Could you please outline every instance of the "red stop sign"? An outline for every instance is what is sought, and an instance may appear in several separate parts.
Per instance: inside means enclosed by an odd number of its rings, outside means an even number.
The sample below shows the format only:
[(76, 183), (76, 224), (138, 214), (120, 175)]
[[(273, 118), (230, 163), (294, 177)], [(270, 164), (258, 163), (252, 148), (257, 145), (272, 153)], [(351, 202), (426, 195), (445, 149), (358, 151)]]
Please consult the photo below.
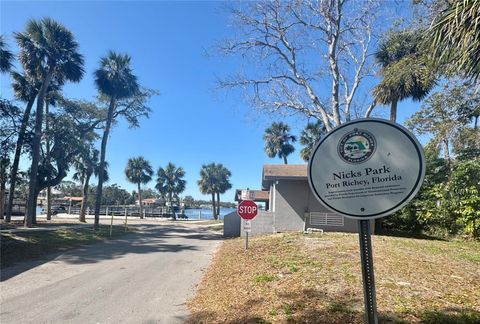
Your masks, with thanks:
[(237, 212), (240, 217), (247, 220), (252, 219), (256, 216), (258, 212), (258, 208), (255, 202), (250, 200), (243, 200), (238, 206)]

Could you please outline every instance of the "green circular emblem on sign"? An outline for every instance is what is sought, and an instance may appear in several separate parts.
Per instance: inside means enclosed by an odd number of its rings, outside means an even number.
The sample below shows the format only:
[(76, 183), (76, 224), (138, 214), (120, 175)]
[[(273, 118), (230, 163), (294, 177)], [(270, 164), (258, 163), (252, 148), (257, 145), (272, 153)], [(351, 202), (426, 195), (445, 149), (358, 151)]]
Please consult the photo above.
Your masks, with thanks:
[(347, 163), (356, 164), (364, 162), (368, 160), (373, 154), (376, 148), (376, 143), (375, 138), (370, 132), (361, 129), (355, 128), (354, 130), (344, 135), (341, 139), (338, 146), (338, 153), (341, 158)]

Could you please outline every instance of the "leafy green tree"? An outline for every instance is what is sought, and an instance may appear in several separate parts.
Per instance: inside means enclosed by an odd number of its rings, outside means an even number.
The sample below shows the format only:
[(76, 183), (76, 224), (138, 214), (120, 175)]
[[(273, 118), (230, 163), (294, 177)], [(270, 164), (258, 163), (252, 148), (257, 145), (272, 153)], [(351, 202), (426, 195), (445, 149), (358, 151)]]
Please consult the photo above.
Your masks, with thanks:
[[(79, 222), (86, 222), (86, 212), (88, 204), (89, 194), (89, 183), (92, 175), (98, 176), (99, 170), (99, 151), (90, 146), (86, 146), (81, 152), (75, 159), (73, 163), (73, 166), (76, 172), (73, 174), (72, 178), (77, 181), (81, 182), (83, 187), (82, 192), (82, 201), (79, 216)], [(109, 178), (107, 169), (109, 164), (105, 162), (104, 177), (105, 181), (108, 181), (108, 177)]]
[(141, 157), (131, 158), (129, 159), (125, 170), (125, 174), (128, 180), (133, 183), (137, 184), (138, 192), (138, 196), (140, 212), (140, 218), (143, 218), (143, 208), (141, 188), (141, 184), (146, 184), (152, 180), (153, 170), (149, 162), (140, 156)]
[(202, 194), (211, 194), (212, 214), (215, 220), (219, 219), (216, 213), (216, 207), (215, 198), (217, 179), (217, 171), (215, 163), (211, 163), (202, 165), (200, 172), (200, 178), (197, 182), (199, 189)]
[[(110, 51), (107, 56), (102, 58), (100, 62), (100, 66), (95, 72), (95, 84), (101, 96), (108, 101), (108, 108), (106, 116), (106, 121), (102, 138), (100, 154), (100, 169), (102, 169), (105, 163), (107, 142), (111, 129), (112, 123), (120, 116), (124, 116), (131, 127), (138, 127), (139, 123), (138, 119), (142, 116), (148, 117), (151, 108), (146, 106), (146, 101), (156, 92), (149, 90), (140, 89), (137, 78), (133, 73), (131, 66), (131, 60), (130, 56)], [(99, 229), (99, 217), (102, 194), (102, 189), (104, 180), (101, 173), (98, 178), (98, 183), (96, 192), (95, 215), (95, 221), (94, 228)]]
[(422, 42), (422, 30), (405, 30), (396, 32), (389, 32), (385, 40), (380, 44), (379, 49), (375, 54), (376, 61), (380, 64), (382, 68), (381, 73), (383, 78), (373, 91), (376, 102), (385, 105), (390, 104), (390, 120), (396, 122), (398, 102), (408, 98), (419, 101), (422, 100), (435, 85), (435, 75), (432, 68), (428, 65), (428, 57), (423, 53)]
[(438, 64), (445, 70), (450, 73), (461, 73), (468, 77), (478, 79), (480, 72), (480, 36), (478, 24), (478, 18), (480, 14), (480, 0), (463, 0), (461, 1), (448, 1), (448, 7), (435, 18), (429, 31), (429, 39), (433, 40), (431, 43), (431, 49)]
[(67, 81), (79, 82), (85, 72), (83, 68), (84, 62), (83, 57), (78, 51), (78, 44), (75, 40), (73, 35), (70, 31), (60, 24), (49, 18), (45, 18), (41, 20), (30, 20), (27, 24), (25, 32), (21, 33), (15, 33), (15, 37), (20, 50), (19, 59), (26, 72), (33, 74), (32, 78), (42, 74), (41, 85), (38, 91), (36, 112), (35, 127), (32, 145), (32, 162), (30, 170), (29, 193), (25, 223), (26, 226), (31, 226), (36, 215), (36, 199), (37, 181), (40, 158), (40, 148), (42, 133), (43, 105), (45, 101), (45, 95), (53, 79), (55, 79), (61, 84)]
[(0, 35), (0, 72), (4, 73), (5, 72), (9, 72), (11, 69), (13, 65), (14, 55), (9, 51), (7, 46), (3, 35)]
[(420, 110), (415, 113), (406, 123), (409, 128), (419, 135), (429, 134), (433, 135), (432, 142), (442, 147), (445, 160), (449, 163), (452, 143), (460, 129), (466, 126), (464, 119), (458, 118), (458, 111), (465, 103), (467, 99), (457, 86), (445, 86), (441, 92), (433, 93), (430, 97), (426, 99)]
[(457, 132), (455, 137), (453, 140), (453, 150), (456, 155), (456, 158), (463, 161), (470, 160), (480, 156), (480, 129), (476, 128), (462, 128)]
[(59, 191), (61, 196), (73, 196), (77, 197), (82, 195), (82, 187), (78, 185), (74, 182), (72, 181), (64, 180), (59, 182), (55, 187), (56, 190)]
[(295, 150), (294, 146), (290, 143), (296, 142), (296, 137), (290, 134), (290, 127), (286, 124), (282, 122), (277, 123), (275, 121), (270, 127), (266, 129), (263, 138), (265, 142), (265, 147), (264, 149), (268, 157), (273, 158), (277, 156), (283, 160), (284, 164), (288, 164), (287, 157), (290, 154)]
[(465, 233), (477, 239), (480, 239), (480, 159), (478, 156), (472, 160), (462, 161), (456, 164), (453, 170), (445, 191), (448, 195), (453, 206), (452, 212), (456, 214), (458, 223), (460, 223)]
[(158, 192), (155, 190), (151, 188), (143, 188), (142, 191), (142, 199), (157, 198), (158, 196)]
[[(131, 204), (135, 203), (135, 198), (126, 190), (114, 183), (114, 184), (104, 187), (101, 203), (103, 205), (108, 205)], [(92, 188), (94, 194), (96, 189), (97, 188)], [(90, 202), (94, 204), (94, 201)]]
[(448, 180), (450, 174), (450, 170), (447, 163), (443, 158), (439, 158), (440, 153), (440, 149), (435, 141), (430, 141), (424, 148), (426, 163), (426, 171), (424, 181), (420, 190), (412, 201), (405, 207), (396, 213), (384, 219), (382, 223), (382, 229), (389, 231), (401, 231), (413, 233), (420, 233), (424, 230), (432, 231), (438, 228), (445, 228), (453, 223), (444, 216), (439, 216), (446, 214), (433, 212), (437, 206), (438, 197), (437, 192), (437, 188)]
[(165, 168), (160, 167), (157, 172), (157, 180), (156, 189), (161, 193), (168, 196), (168, 200), (170, 203), (171, 211), (174, 218), (176, 218), (173, 208), (173, 196), (178, 195), (184, 191), (186, 187), (186, 181), (183, 179), (185, 175), (185, 170), (181, 167), (176, 167), (173, 163), (169, 162)]
[(326, 129), (322, 121), (319, 120), (315, 123), (308, 123), (306, 127), (302, 131), (300, 137), (300, 144), (304, 146), (301, 150), (300, 153), (301, 158), (307, 163), (310, 158), (311, 154), (313, 151), (315, 144), (319, 142), (322, 136), (326, 134)]
[(192, 196), (188, 195), (183, 198), (183, 202), (185, 206), (186, 207), (190, 207), (194, 206), (195, 202), (195, 200)]

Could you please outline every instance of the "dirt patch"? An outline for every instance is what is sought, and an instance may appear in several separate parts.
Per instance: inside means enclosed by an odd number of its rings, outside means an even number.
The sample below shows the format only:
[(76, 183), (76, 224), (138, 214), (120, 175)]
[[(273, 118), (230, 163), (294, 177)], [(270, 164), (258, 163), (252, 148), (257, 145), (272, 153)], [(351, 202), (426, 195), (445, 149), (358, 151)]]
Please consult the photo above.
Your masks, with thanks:
[[(213, 263), (206, 273), (195, 298), (188, 303), (192, 313), (189, 323), (363, 323), (363, 297), (358, 236), (353, 234), (332, 233), (304, 235), (296, 233), (252, 238), (249, 251), (245, 251), (243, 239), (233, 239), (224, 242), (216, 255)], [(425, 240), (379, 236), (373, 238), (378, 311), (381, 323), (480, 323), (480, 244), (474, 242)]]

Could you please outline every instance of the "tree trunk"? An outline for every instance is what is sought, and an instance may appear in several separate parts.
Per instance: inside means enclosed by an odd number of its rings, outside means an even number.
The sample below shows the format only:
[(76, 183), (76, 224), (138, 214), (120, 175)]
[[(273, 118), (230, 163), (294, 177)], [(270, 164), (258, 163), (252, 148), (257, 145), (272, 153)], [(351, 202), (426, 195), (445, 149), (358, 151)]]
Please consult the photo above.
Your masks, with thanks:
[(5, 219), (6, 222), (10, 222), (12, 213), (13, 203), (15, 192), (15, 187), (17, 179), (17, 176), (22, 147), (23, 147), (26, 130), (31, 112), (36, 96), (32, 96), (32, 97), (27, 104), (22, 120), (17, 140), (14, 158), (12, 166), (10, 173), (10, 185), (8, 198), (7, 209)]
[[(48, 135), (49, 129), (49, 120), (48, 116), (49, 112), (49, 107), (48, 98), (45, 102), (45, 131), (46, 153), (46, 159), (47, 163), (50, 163), (50, 150), (49, 133)], [(51, 220), (51, 187), (49, 186), (47, 187), (46, 198), (46, 216), (47, 220)], [(50, 180), (49, 174), (47, 174), (47, 181)]]
[(215, 196), (215, 192), (212, 191), (211, 196), (212, 194), (212, 206), (213, 216), (216, 221), (218, 218), (216, 214)]
[(477, 115), (475, 116), (474, 117), (474, 127), (475, 131), (477, 129), (479, 116)]
[(173, 206), (173, 192), (169, 192), (169, 198), (170, 206), (173, 218), (175, 219), (173, 220), (176, 220), (176, 216)]
[(6, 181), (1, 181), (0, 186), (0, 219), (4, 219), (5, 196), (6, 186)]
[(138, 184), (138, 195), (139, 205), (140, 217), (141, 219), (145, 218), (143, 216), (143, 208), (141, 192), (140, 181)]
[(284, 164), (288, 164), (287, 158), (288, 157), (284, 156), (283, 157)]
[(220, 213), (220, 194), (217, 190), (216, 196), (217, 194), (217, 218), (219, 217)]
[(115, 97), (111, 97), (106, 124), (104, 132), (102, 139), (100, 157), (100, 162), (98, 178), (98, 182), (96, 194), (94, 224), (94, 229), (97, 230), (99, 229), (99, 217), (101, 202), (104, 177), (105, 162), (106, 148), (113, 117), (113, 113), (115, 108), (116, 101)]
[(448, 166), (450, 162), (449, 146), (449, 142), (448, 139), (444, 139), (443, 141), (444, 151), (444, 158), (447, 163)]
[(85, 177), (84, 183), (83, 185), (82, 200), (81, 207), (79, 215), (79, 221), (85, 223), (86, 223), (86, 213), (88, 197), (89, 184), (89, 180), (91, 176), (92, 175), (88, 174)]
[(54, 68), (50, 67), (39, 91), (37, 102), (35, 126), (32, 148), (32, 161), (29, 178), (29, 192), (26, 210), (25, 222), (24, 223), (26, 227), (31, 227), (36, 221), (36, 209), (37, 203), (36, 199), (38, 195), (37, 190), (37, 176), (40, 157), (40, 147), (42, 135), (43, 106), (45, 98), (45, 94), (48, 87), (53, 76)]
[(390, 121), (395, 122), (396, 122), (397, 114), (397, 106), (398, 102), (397, 100), (393, 100), (391, 104), (390, 119)]

